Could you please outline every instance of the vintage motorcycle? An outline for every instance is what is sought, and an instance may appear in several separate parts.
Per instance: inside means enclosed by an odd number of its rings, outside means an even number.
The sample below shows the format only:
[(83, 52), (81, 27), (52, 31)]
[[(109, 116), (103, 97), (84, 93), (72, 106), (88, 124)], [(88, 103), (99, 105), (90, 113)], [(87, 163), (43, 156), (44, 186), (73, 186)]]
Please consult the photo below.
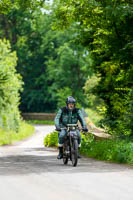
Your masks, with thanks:
[(80, 130), (77, 124), (68, 124), (66, 128), (61, 128), (64, 129), (68, 132), (67, 133), (64, 139), (63, 150), (63, 163), (66, 165), (67, 164), (69, 159), (72, 161), (72, 165), (75, 167), (77, 165), (78, 161), (78, 136), (76, 130), (78, 129)]

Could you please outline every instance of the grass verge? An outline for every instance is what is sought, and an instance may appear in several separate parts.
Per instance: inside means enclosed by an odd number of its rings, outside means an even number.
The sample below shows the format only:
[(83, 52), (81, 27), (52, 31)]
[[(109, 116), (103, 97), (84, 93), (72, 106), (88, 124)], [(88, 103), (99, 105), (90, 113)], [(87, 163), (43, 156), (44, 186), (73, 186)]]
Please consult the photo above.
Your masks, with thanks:
[(133, 164), (133, 141), (118, 139), (111, 139), (95, 140), (93, 135), (89, 134), (91, 135), (82, 138), (81, 153), (82, 154), (88, 157), (95, 158), (99, 160), (109, 161), (118, 163), (122, 163)]
[(50, 121), (46, 120), (48, 121), (38, 120), (26, 120), (28, 123), (33, 124), (38, 124), (42, 125), (40, 124), (45, 125), (54, 125), (54, 121)]
[[(94, 137), (94, 135), (90, 134), (86, 136), (82, 134), (82, 139), (80, 153), (83, 155), (100, 160), (109, 161), (118, 163), (122, 163), (133, 164), (133, 140), (131, 141), (127, 139), (128, 140), (116, 139), (110, 139), (96, 140)], [(58, 140), (58, 134), (57, 132), (53, 132), (53, 133), (47, 135), (44, 140), (44, 145), (49, 147), (52, 146), (56, 146), (57, 148)]]
[(10, 144), (17, 141), (21, 140), (30, 136), (34, 133), (35, 129), (34, 131), (34, 127), (29, 124), (28, 124), (23, 121), (23, 123), (22, 121), (18, 132), (12, 131), (8, 131), (8, 132), (2, 129), (0, 129), (0, 146), (3, 145)]

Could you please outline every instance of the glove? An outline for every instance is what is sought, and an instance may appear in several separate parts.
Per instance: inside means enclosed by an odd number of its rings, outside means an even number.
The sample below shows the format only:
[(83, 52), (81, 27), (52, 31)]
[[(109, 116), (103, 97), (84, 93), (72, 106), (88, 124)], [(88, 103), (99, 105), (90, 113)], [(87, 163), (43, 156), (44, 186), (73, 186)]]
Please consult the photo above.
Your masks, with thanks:
[(83, 129), (84, 132), (88, 132), (88, 130), (85, 126)]
[(61, 128), (60, 127), (56, 127), (57, 132), (58, 131), (61, 131)]

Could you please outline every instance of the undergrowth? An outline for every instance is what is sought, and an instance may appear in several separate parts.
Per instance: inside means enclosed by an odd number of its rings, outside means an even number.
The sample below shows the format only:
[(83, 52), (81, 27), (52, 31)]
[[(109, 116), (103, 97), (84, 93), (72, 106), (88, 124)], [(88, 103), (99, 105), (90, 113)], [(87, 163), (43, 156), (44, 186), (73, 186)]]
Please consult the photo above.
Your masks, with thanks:
[[(90, 134), (86, 135), (86, 136), (82, 134), (82, 138), (80, 152), (83, 155), (100, 160), (115, 162), (120, 163), (124, 163), (133, 164), (133, 140), (125, 139), (108, 139), (96, 140), (94, 136), (95, 135)], [(56, 146), (57, 148), (58, 142), (58, 134), (57, 132), (53, 132), (53, 133), (47, 135), (44, 140), (44, 145), (49, 147), (52, 146)]]
[(40, 124), (45, 125), (54, 125), (54, 121), (44, 120), (27, 120), (28, 123), (33, 124), (39, 124), (42, 125)]

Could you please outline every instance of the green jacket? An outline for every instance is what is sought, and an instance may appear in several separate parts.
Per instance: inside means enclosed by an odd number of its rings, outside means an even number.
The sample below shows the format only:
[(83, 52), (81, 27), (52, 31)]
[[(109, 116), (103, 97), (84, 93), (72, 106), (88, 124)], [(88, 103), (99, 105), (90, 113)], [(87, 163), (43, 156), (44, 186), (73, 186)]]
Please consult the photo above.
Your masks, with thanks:
[(78, 122), (79, 120), (83, 128), (86, 128), (86, 123), (82, 114), (81, 110), (76, 108), (75, 107), (72, 111), (67, 108), (68, 107), (64, 107), (60, 109), (59, 110), (55, 118), (55, 126), (58, 128), (62, 128), (64, 127), (68, 124), (77, 124)]

